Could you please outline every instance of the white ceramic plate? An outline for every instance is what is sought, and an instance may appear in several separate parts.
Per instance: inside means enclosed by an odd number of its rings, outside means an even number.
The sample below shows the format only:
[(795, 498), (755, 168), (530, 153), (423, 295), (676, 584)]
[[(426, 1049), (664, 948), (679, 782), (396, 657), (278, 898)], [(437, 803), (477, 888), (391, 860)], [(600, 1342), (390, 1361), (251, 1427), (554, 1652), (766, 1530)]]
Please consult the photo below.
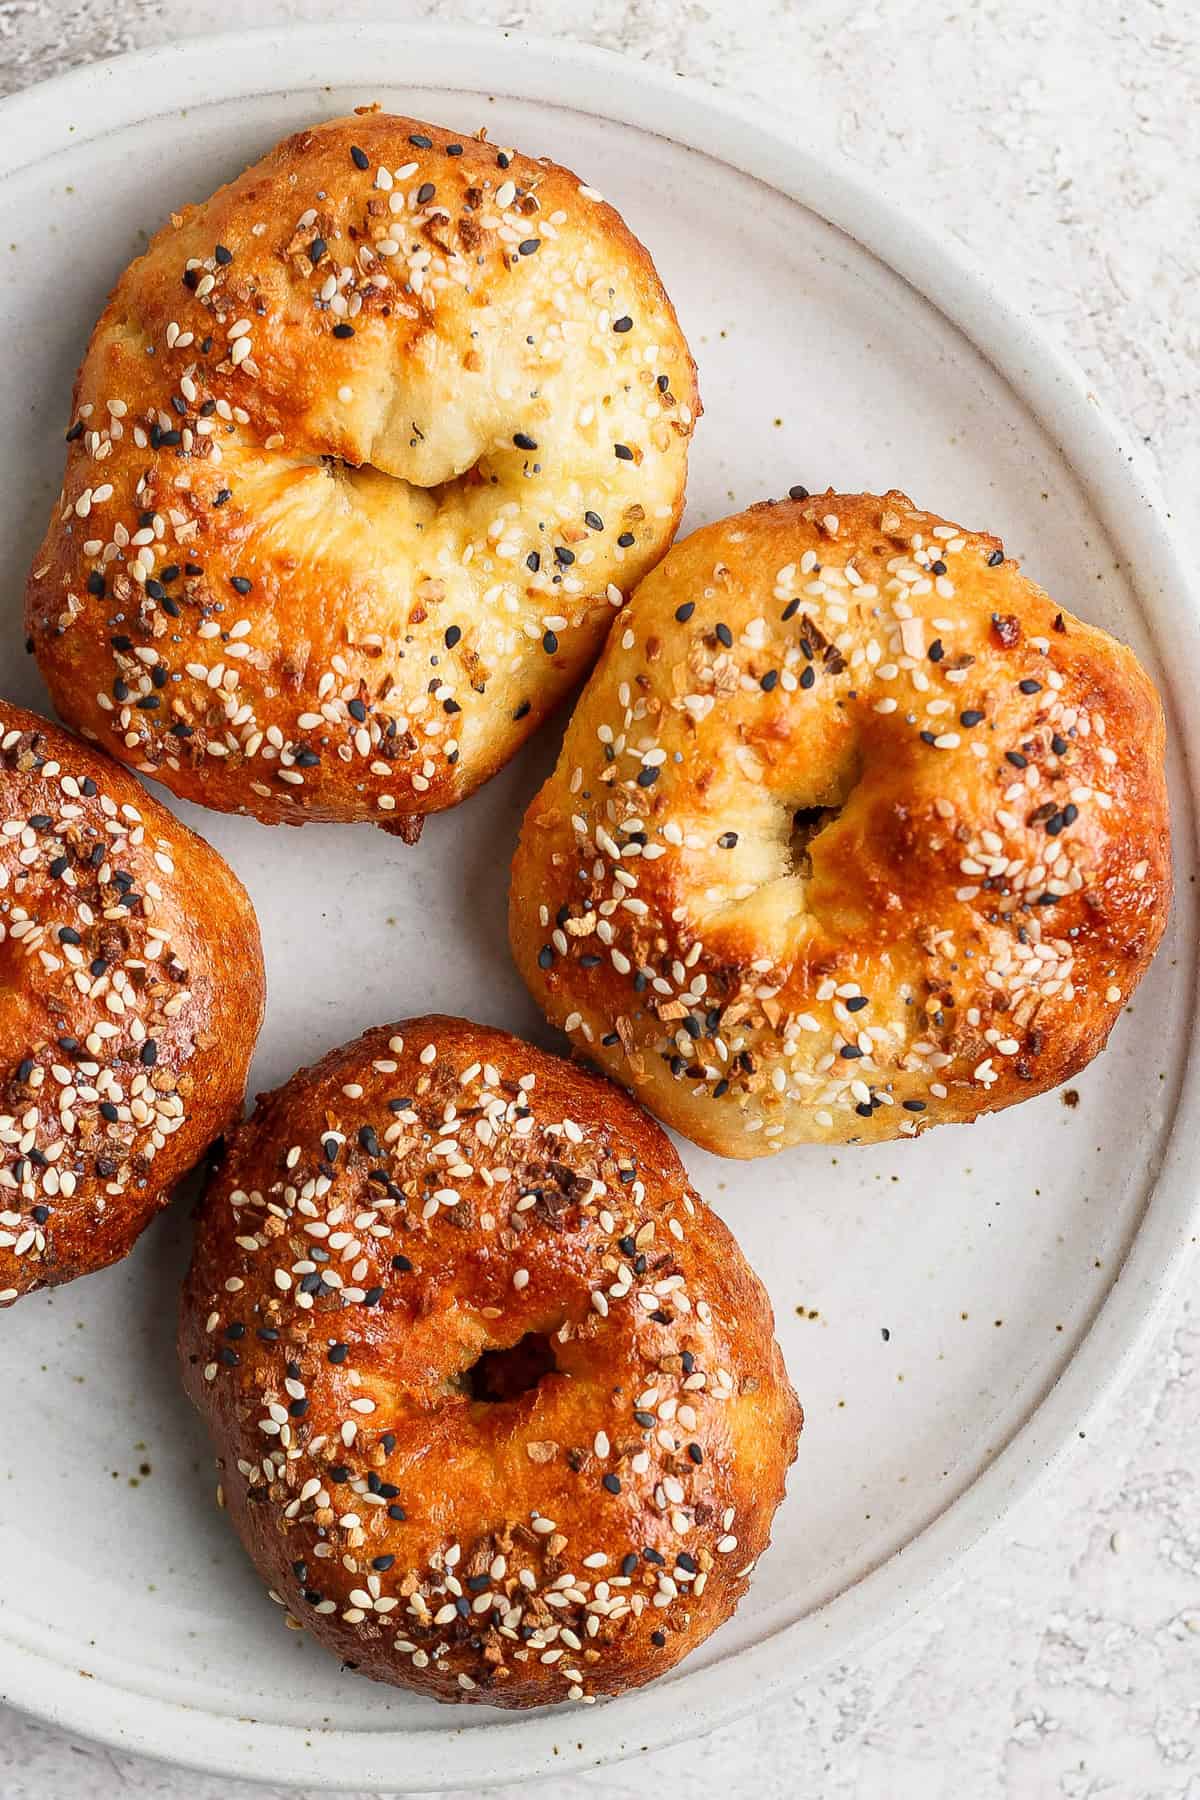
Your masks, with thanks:
[[(18, 1307), (0, 1326), (7, 1443), (0, 1688), (17, 1705), (123, 1747), (271, 1780), (387, 1788), (469, 1787), (597, 1762), (715, 1725), (803, 1676), (925, 1599), (1040, 1471), (1137, 1349), (1197, 1228), (1186, 1142), (1198, 1113), (1187, 1057), (1193, 1016), (1196, 899), (1183, 881), (1170, 936), (1108, 1051), (1077, 1084), (1078, 1105), (1052, 1094), (983, 1124), (867, 1151), (797, 1150), (770, 1163), (726, 1164), (686, 1147), (688, 1167), (767, 1279), (808, 1426), (772, 1546), (740, 1615), (670, 1677), (616, 1704), (531, 1717), (445, 1709), (356, 1680), (282, 1623), (212, 1503), (211, 1455), (177, 1385), (171, 1341), (188, 1210), (177, 1205), (123, 1267)], [(10, 101), (0, 115), (4, 447), (0, 558), (8, 593), (0, 690), (38, 706), (46, 700), (20, 645), (20, 585), (59, 481), (71, 376), (109, 284), (175, 202), (203, 196), (293, 127), (372, 100), (564, 160), (611, 197), (651, 248), (698, 358), (706, 412), (694, 444), (689, 526), (789, 486), (904, 487), (922, 504), (996, 533), (1065, 604), (1126, 637), (1180, 696), (1200, 690), (1193, 615), (1159, 515), (1120, 440), (1067, 367), (929, 235), (834, 169), (698, 89), (598, 54), (501, 35), (342, 24), (191, 44), (94, 67)], [(270, 1005), (252, 1080), (261, 1088), (370, 1024), (435, 1007), (546, 1036), (509, 964), (504, 929), (506, 870), (520, 815), (556, 750), (553, 727), (513, 767), (409, 850), (371, 827), (286, 831), (180, 808), (232, 861), (253, 893), (267, 948)], [(1181, 753), (1197, 729), (1178, 711), (1172, 721), (1177, 864), (1192, 869), (1193, 814)]]

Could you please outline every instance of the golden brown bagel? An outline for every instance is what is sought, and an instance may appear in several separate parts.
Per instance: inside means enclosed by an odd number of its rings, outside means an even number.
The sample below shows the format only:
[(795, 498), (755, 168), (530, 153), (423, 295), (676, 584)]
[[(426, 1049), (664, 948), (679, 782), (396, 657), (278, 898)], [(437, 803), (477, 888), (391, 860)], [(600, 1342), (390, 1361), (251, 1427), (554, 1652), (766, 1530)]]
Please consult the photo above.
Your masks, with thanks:
[(510, 923), (513, 952), (532, 993), (552, 1021), (670, 1125), (716, 1153), (749, 1158), (802, 1142), (877, 1141), (1004, 1107), (1074, 1076), (1102, 1047), (1162, 937), (1171, 891), (1162, 709), (1131, 651), (1061, 609), (1005, 556), (998, 541), (916, 509), (906, 497), (832, 494), (764, 506), (695, 532), (642, 583), (577, 705), (556, 770), (528, 811), (513, 868)]
[(650, 259), (614, 209), (562, 167), (371, 109), (297, 133), (202, 205), (182, 208), (122, 276), (94, 333), (76, 383), (64, 487), (27, 586), (27, 626), (59, 712), (124, 761), (198, 803), (274, 821), (371, 819), (412, 839), (424, 814), (455, 805), (506, 762), (593, 659), (622, 596), (668, 547), (682, 510), (689, 436), (698, 407), (692, 358)]
[(99, 1269), (126, 1255), (178, 1180), (239, 1112), (263, 1004), (263, 967), (257, 924), (247, 894), (218, 854), (151, 797), (134, 777), (65, 731), (0, 700), (0, 1304)]
[(727, 1230), (698, 1200), (667, 1137), (617, 1089), (504, 1033), (446, 1017), (426, 1017), (369, 1032), (262, 1099), (208, 1186), (183, 1301), (180, 1346), (186, 1384), (216, 1442), (224, 1505), (275, 1598), (323, 1644), (366, 1675), (438, 1697), (520, 1707), (619, 1692), (664, 1672), (730, 1615), (768, 1538), (802, 1419), (774, 1341), (770, 1303)]

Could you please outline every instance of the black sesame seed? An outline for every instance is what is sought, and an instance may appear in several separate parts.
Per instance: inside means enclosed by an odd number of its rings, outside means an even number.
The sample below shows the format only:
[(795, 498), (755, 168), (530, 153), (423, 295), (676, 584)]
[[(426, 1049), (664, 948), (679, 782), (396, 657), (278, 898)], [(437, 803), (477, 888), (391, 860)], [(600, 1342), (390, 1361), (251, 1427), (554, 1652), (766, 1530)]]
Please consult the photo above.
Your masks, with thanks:
[(535, 573), (540, 570), (540, 554), (535, 550), (530, 552), (526, 559), (526, 566), (530, 571)]
[(555, 547), (554, 555), (557, 562), (562, 566), (569, 566), (575, 562), (575, 553), (568, 548), (560, 545)]
[(551, 630), (547, 629), (543, 635), (542, 646), (546, 654), (553, 655), (558, 651), (559, 641), (556, 634)]
[(613, 322), (612, 328), (615, 333), (622, 334), (626, 333), (632, 329), (633, 320), (628, 315), (624, 315)]
[(796, 597), (789, 601), (783, 610), (781, 617), (784, 622), (788, 621), (793, 617), (799, 609), (801, 602), (800, 598)]
[(414, 1266), (409, 1258), (401, 1254), (395, 1254), (391, 1260), (391, 1265), (392, 1269), (402, 1272), (411, 1272)]
[(225, 505), (232, 496), (232, 491), (227, 487), (219, 490), (213, 498), (212, 504), (215, 509)]
[(403, 1506), (398, 1504), (392, 1504), (387, 1507), (387, 1516), (396, 1521), (402, 1522), (406, 1520), (407, 1516), (406, 1512)]
[(931, 644), (927, 653), (928, 659), (932, 662), (937, 663), (944, 659), (944, 647), (940, 639), (935, 639)]
[(103, 596), (105, 592), (105, 583), (103, 575), (98, 571), (91, 571), (87, 579), (87, 591), (94, 596)]
[(156, 1041), (149, 1037), (142, 1045), (139, 1054), (139, 1059), (144, 1066), (153, 1066), (157, 1063), (158, 1053)]
[(528, 715), (531, 710), (531, 702), (527, 699), (521, 701), (518, 706), (514, 711), (513, 716), (514, 721), (519, 721)]
[(988, 566), (994, 567), (1000, 565), (1004, 560), (1004, 553), (1002, 549), (998, 549), (991, 552), (987, 559)]
[(621, 1493), (621, 1484), (619, 1479), (615, 1474), (607, 1473), (602, 1477), (602, 1486), (609, 1492), (615, 1495)]
[(636, 780), (636, 784), (643, 789), (651, 787), (659, 779), (660, 769), (656, 766), (644, 766), (639, 770)]
[(252, 580), (243, 576), (235, 576), (230, 578), (230, 584), (237, 593), (244, 596), (252, 592)]
[(521, 242), (518, 246), (518, 252), (522, 257), (526, 257), (535, 253), (540, 247), (540, 240), (536, 238), (529, 238)]
[(1037, 681), (1031, 678), (1025, 678), (1018, 683), (1019, 691), (1028, 696), (1041, 691), (1041, 684)]
[(848, 1060), (853, 1060), (861, 1058), (864, 1053), (857, 1045), (849, 1044), (845, 1044), (840, 1049), (839, 1053), (842, 1058)]
[(1013, 766), (1019, 769), (1024, 769), (1028, 764), (1028, 759), (1020, 753), (1015, 751), (1005, 751), (1005, 759)]
[(434, 183), (427, 181), (419, 186), (416, 193), (416, 205), (423, 206), (433, 199), (436, 191)]
[(355, 166), (360, 170), (366, 171), (369, 167), (369, 158), (361, 148), (355, 145), (350, 147), (350, 156)]
[(815, 682), (815, 672), (812, 666), (808, 664), (801, 673), (799, 680), (799, 684), (802, 689), (811, 689)]
[(589, 528), (598, 531), (602, 531), (604, 527), (603, 519), (594, 510), (587, 510), (584, 515), (584, 519)]
[(674, 614), (676, 621), (683, 623), (688, 621), (693, 615), (695, 610), (695, 603), (690, 601), (682, 604), (676, 609)]
[(614, 445), (614, 454), (618, 460), (633, 461), (633, 452), (628, 446), (619, 443)]
[(625, 548), (631, 547), (635, 542), (635, 537), (632, 532), (626, 531), (618, 536), (617, 542), (620, 547)]
[(355, 334), (353, 326), (345, 322), (340, 322), (333, 327), (332, 334), (334, 338), (341, 339), (347, 339), (353, 337)]
[(703, 1461), (703, 1452), (699, 1444), (695, 1443), (690, 1443), (687, 1447), (687, 1453), (691, 1461), (699, 1466)]
[(444, 643), (446, 648), (452, 649), (458, 644), (462, 637), (461, 628), (456, 625), (452, 625), (444, 632)]
[(372, 1569), (378, 1572), (384, 1572), (392, 1567), (395, 1561), (394, 1554), (383, 1554), (372, 1559)]
[(421, 134), (411, 134), (408, 140), (412, 146), (421, 149), (428, 149), (432, 148), (432, 141), (427, 135)]
[(327, 1359), (331, 1364), (338, 1365), (344, 1363), (349, 1355), (349, 1345), (342, 1343), (337, 1343), (329, 1347), (327, 1354)]
[(867, 996), (860, 995), (848, 998), (845, 1002), (847, 1010), (853, 1013), (864, 1009), (869, 1003)]
[(549, 945), (544, 945), (539, 951), (537, 958), (538, 966), (544, 970), (548, 970), (554, 965), (555, 955), (553, 948)]
[(777, 670), (769, 670), (760, 678), (760, 687), (765, 692), (769, 692), (773, 690), (777, 684), (779, 678)]
[(737, 846), (738, 840), (738, 833), (734, 831), (728, 831), (721, 834), (717, 841), (719, 847), (725, 849), (731, 849)]
[(960, 713), (960, 723), (967, 728), (972, 728), (982, 722), (985, 716), (982, 711), (975, 709), (970, 709)]

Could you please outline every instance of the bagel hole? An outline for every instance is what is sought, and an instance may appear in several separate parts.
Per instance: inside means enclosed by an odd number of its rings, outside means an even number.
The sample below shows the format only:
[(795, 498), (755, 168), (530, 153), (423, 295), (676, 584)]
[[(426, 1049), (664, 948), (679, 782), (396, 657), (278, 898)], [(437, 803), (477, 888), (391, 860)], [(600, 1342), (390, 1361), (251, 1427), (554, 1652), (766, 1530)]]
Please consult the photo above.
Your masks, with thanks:
[(840, 807), (813, 806), (796, 809), (793, 815), (789, 846), (789, 853), (794, 873), (810, 878), (812, 872), (810, 846), (813, 840), (840, 812)]
[(485, 1351), (465, 1373), (465, 1383), (472, 1399), (489, 1403), (509, 1402), (536, 1388), (545, 1376), (558, 1371), (557, 1360), (549, 1335), (539, 1332), (527, 1332), (517, 1343), (504, 1348)]
[(816, 838), (839, 817), (862, 774), (861, 758), (853, 752), (827, 785), (816, 803), (801, 805), (793, 809), (789, 841), (789, 854), (793, 873), (807, 879), (812, 876), (811, 847)]

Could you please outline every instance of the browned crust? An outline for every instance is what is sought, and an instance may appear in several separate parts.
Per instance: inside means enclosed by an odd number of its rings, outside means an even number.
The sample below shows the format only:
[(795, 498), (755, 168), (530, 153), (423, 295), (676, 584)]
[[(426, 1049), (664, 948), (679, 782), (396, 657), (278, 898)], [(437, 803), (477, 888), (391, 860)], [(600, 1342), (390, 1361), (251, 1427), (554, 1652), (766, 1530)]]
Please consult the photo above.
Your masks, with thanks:
[[(731, 1613), (767, 1540), (802, 1420), (774, 1339), (770, 1303), (725, 1226), (697, 1199), (665, 1134), (611, 1085), (499, 1031), (431, 1016), (369, 1032), (263, 1098), (208, 1186), (183, 1302), (179, 1342), (186, 1386), (216, 1441), (224, 1504), (257, 1567), (296, 1620), (361, 1673), (443, 1698), (522, 1707), (633, 1688), (668, 1669)], [(557, 1368), (518, 1398), (487, 1405), (463, 1392), (463, 1374), (485, 1350), (513, 1346), (530, 1332), (551, 1334)], [(429, 1149), (452, 1104), (473, 1173)], [(298, 1304), (299, 1265), (332, 1272), (344, 1285)], [(355, 1245), (323, 1235), (332, 1214)], [(426, 1216), (431, 1191), (460, 1196)], [(651, 1604), (667, 1576), (676, 1586), (666, 1605)], [(607, 1611), (602, 1595), (628, 1603), (622, 1617)], [(486, 1146), (474, 1135), (481, 1116), (493, 1127)], [(314, 1245), (331, 1253), (326, 1264), (307, 1260)], [(261, 1458), (280, 1454), (267, 1481)]]
[[(27, 584), (26, 625), (59, 713), (119, 758), (193, 801), (271, 821), (413, 819), (455, 804), (502, 766), (589, 666), (621, 598), (670, 544), (682, 510), (689, 436), (699, 409), (693, 361), (649, 256), (618, 215), (566, 170), (416, 121), (369, 110), (298, 132), (200, 206), (184, 206), (121, 277), (95, 330), (75, 386), (64, 486)], [(566, 293), (573, 335), (562, 334), (554, 295)], [(418, 169), (382, 191), (377, 170)], [(621, 307), (631, 329), (618, 332), (607, 308)]]
[(135, 778), (64, 730), (0, 700), (0, 1303), (104, 1267), (127, 1254), (179, 1179), (240, 1112), (248, 1066), (263, 1013), (264, 977), (258, 927), (248, 895), (219, 855), (150, 796)]
[[(1059, 606), (1005, 557), (997, 539), (950, 525), (894, 492), (884, 497), (832, 494), (766, 505), (695, 532), (643, 582), (578, 703), (557, 768), (529, 809), (513, 867), (510, 926), (513, 953), (535, 999), (576, 1045), (680, 1131), (717, 1153), (750, 1157), (800, 1141), (875, 1141), (1004, 1107), (1069, 1079), (1101, 1049), (1159, 945), (1172, 897), (1163, 715), (1155, 690), (1129, 649)], [(840, 808), (806, 849), (789, 838), (793, 809)], [(640, 755), (657, 744), (665, 755), (659, 774), (639, 788)], [(634, 817), (656, 861), (628, 847)]]

